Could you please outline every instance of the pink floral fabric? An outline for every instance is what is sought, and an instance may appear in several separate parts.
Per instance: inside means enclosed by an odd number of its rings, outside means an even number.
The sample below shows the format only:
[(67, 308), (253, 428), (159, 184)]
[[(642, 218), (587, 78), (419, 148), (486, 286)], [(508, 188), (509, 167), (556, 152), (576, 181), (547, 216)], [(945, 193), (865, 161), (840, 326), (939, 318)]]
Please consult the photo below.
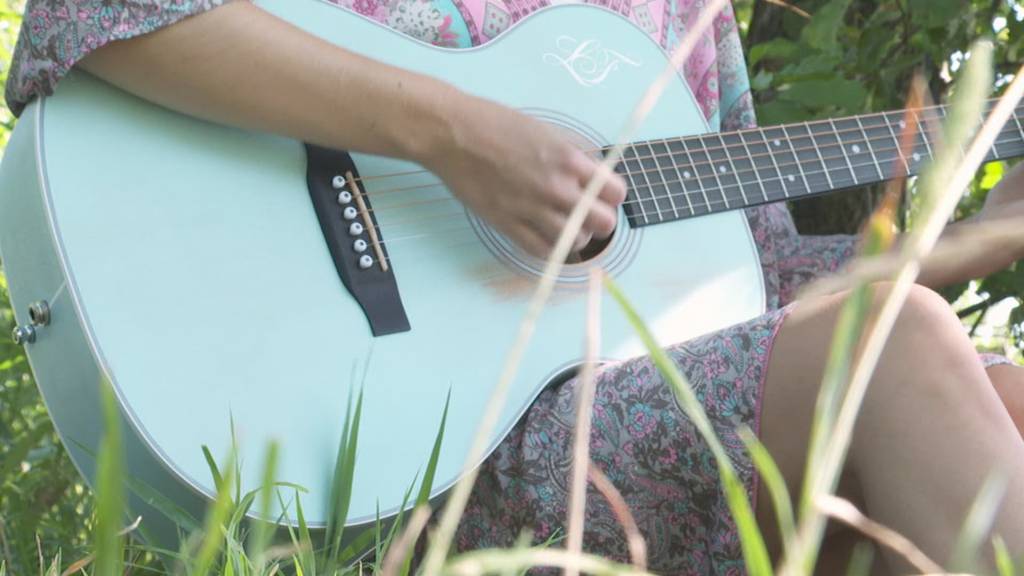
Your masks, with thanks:
[[(648, 543), (650, 569), (665, 574), (745, 574), (736, 527), (726, 505), (713, 457), (693, 425), (680, 411), (671, 392), (647, 357), (603, 368), (598, 379), (591, 450), (593, 459), (622, 493)], [(755, 319), (669, 348), (667, 352), (688, 377), (753, 500), (758, 487), (751, 462), (736, 432), (742, 425), (757, 431), (765, 370), (775, 334), (798, 287), (817, 276), (834, 271), (854, 253), (854, 237), (806, 237), (798, 235), (784, 206), (777, 204), (748, 211), (747, 216), (760, 250), (770, 312)], [(456, 539), (459, 549), (513, 545), (525, 530), (540, 542), (564, 532), (575, 405), (575, 380), (545, 391), (511, 434), (486, 461)], [(6, 90), (7, 105), (18, 114), (32, 97), (51, 93), (63, 75), (86, 54), (108, 42), (144, 34), (219, 5), (224, 0), (29, 0)], [(550, 4), (550, 0), (330, 0), (428, 43), (451, 47), (468, 47), (488, 42), (531, 13)], [(755, 120), (737, 25), (731, 9), (719, 15), (681, 71), (713, 130), (753, 127)], [(667, 50), (672, 50), (693, 25), (706, 0), (588, 0), (628, 18)], [(608, 503), (594, 491), (588, 492), (586, 549), (622, 561), (629, 559), (623, 535)]]

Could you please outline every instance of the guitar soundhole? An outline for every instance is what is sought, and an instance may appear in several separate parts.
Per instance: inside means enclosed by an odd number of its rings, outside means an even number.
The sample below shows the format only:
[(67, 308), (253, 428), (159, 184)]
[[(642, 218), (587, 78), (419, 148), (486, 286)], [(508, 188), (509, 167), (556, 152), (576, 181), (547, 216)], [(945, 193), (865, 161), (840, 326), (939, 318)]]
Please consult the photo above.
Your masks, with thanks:
[(615, 237), (615, 231), (613, 234), (604, 239), (593, 239), (581, 250), (572, 252), (566, 260), (567, 263), (576, 264), (584, 263), (595, 259), (603, 254), (612, 243)]

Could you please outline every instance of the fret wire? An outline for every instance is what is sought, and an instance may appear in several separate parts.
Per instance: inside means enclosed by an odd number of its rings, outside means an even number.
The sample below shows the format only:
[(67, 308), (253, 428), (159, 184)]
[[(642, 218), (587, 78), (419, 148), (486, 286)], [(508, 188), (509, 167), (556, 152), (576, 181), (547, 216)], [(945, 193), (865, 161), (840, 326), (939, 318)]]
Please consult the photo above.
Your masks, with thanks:
[[(639, 212), (639, 216), (643, 216), (646, 222), (646, 215), (639, 189), (643, 186), (638, 184), (636, 179), (634, 178), (635, 174), (629, 167), (626, 161), (627, 160), (624, 155), (619, 165), (625, 170), (625, 174), (628, 179), (630, 184), (630, 188), (634, 193), (636, 199), (632, 201), (627, 201), (623, 203), (633, 205)], [(634, 213), (633, 217), (635, 218), (636, 214)]]
[[(725, 205), (724, 198), (723, 201), (717, 201), (709, 204), (708, 208), (713, 211), (711, 207), (717, 205)], [(776, 180), (780, 181), (784, 180), (786, 176), (779, 175), (781, 176), (774, 178), (769, 178), (769, 180)], [(686, 195), (697, 194), (697, 192), (687, 192), (685, 190), (681, 193)], [(632, 203), (634, 204), (639, 202), (639, 200), (627, 201), (627, 203)], [(859, 164), (855, 167), (868, 166), (872, 164)], [(732, 184), (728, 186), (738, 186), (738, 184)], [(665, 198), (660, 196), (655, 196), (655, 198)], [(727, 206), (726, 209), (731, 209), (731, 206)], [(661, 215), (661, 211), (659, 209), (659, 215)], [(736, 208), (742, 208), (741, 206)]]
[(1019, 136), (1022, 141), (1024, 141), (1024, 126), (1022, 126), (1019, 118), (1015, 112), (1012, 116), (1017, 127), (1017, 131)]
[(788, 199), (789, 195), (784, 182), (783, 181), (783, 176), (781, 170), (774, 153), (771, 145), (768, 141), (767, 135), (762, 128), (762, 130), (760, 130), (762, 138), (764, 139), (769, 158), (770, 158), (778, 176), (778, 178), (784, 197)]
[[(747, 156), (750, 161), (752, 170), (762, 192), (762, 196), (767, 203), (769, 201), (765, 187), (758, 168), (754, 160), (754, 156), (751, 151), (743, 135), (743, 132), (738, 132), (737, 135), (742, 143)], [(768, 148), (766, 142), (766, 150)]]
[(810, 127), (810, 124), (805, 124), (806, 129), (807, 127), (808, 138), (822, 168), (822, 170), (831, 190), (837, 188), (831, 178), (831, 168), (829, 168), (826, 161), (814, 136), (813, 131)]
[[(715, 179), (717, 186), (717, 188), (721, 195), (727, 209), (730, 208), (729, 201), (725, 193), (724, 187), (719, 177), (713, 160), (708, 152), (708, 148), (704, 142), (704, 135), (700, 135), (698, 138), (701, 144), (702, 151), (703, 151), (708, 159), (707, 163), (711, 172)], [(699, 177), (699, 171), (694, 170), (696, 171)]]
[[(634, 144), (630, 143), (629, 146), (632, 150), (635, 158), (640, 167), (641, 172), (647, 184), (649, 195), (653, 195), (653, 188), (647, 175), (647, 170), (644, 168), (642, 163), (639, 159), (639, 154)], [(645, 223), (649, 223), (648, 216), (641, 201), (639, 205)], [(656, 200), (652, 200), (656, 209), (658, 208)]]
[(722, 146), (725, 151), (725, 155), (732, 171), (733, 176), (736, 180), (745, 205), (749, 205), (749, 201), (745, 192), (743, 183), (740, 179), (739, 174), (732, 159), (732, 154), (726, 146), (724, 139), (720, 132), (716, 134)]
[(690, 151), (685, 141), (681, 141), (680, 143), (689, 161), (689, 165), (698, 184), (698, 186), (706, 204), (710, 212), (712, 205), (708, 196), (705, 188), (703, 185), (703, 180), (700, 176), (697, 166)]
[[(891, 120), (892, 112), (887, 115), (883, 114), (876, 114), (864, 115), (867, 116), (876, 116), (885, 119), (885, 125), (889, 132), (889, 137), (881, 137), (871, 138), (870, 140), (875, 142), (892, 137), (894, 141), (898, 139), (894, 131), (893, 126), (894, 122)], [(741, 137), (741, 143), (732, 145), (724, 144), (724, 150), (727, 150), (738, 147), (742, 145), (748, 150), (750, 149), (742, 135), (745, 132), (752, 132), (756, 131), (760, 133), (762, 138), (767, 138), (764, 132), (764, 129), (754, 129), (754, 130), (738, 131), (734, 133)], [(782, 174), (781, 167), (778, 163), (774, 154), (771, 150), (771, 147), (766, 144), (766, 149), (769, 151), (755, 156), (768, 156), (772, 161), (777, 173)], [(895, 149), (903, 161), (908, 174), (909, 175), (913, 173), (909, 162), (905, 156), (903, 156), (902, 147), (897, 145), (890, 149)], [(693, 161), (693, 158), (688, 149), (687, 150), (684, 145), (684, 150), (690, 159), (693, 166), (699, 165), (697, 162)], [(827, 179), (831, 179), (830, 176), (831, 169), (826, 169), (822, 171), (826, 175)], [(1015, 114), (1014, 119), (1015, 123), (1019, 126), (1021, 125), (1019, 119)], [(997, 139), (996, 143), (1004, 144), (1008, 143), (1005, 139), (1001, 140)], [(752, 164), (752, 169), (756, 172), (761, 169), (756, 167), (756, 164)], [(783, 129), (784, 133), (788, 134), (784, 126), (779, 126), (775, 128)], [(791, 150), (796, 150), (791, 140), (789, 143)], [(706, 149), (711, 150), (717, 149), (721, 150), (723, 148), (705, 147)], [(698, 182), (702, 187), (703, 185), (702, 179), (698, 178)], [(1024, 106), (1018, 106), (1016, 110), (1019, 112)], [(820, 154), (820, 149), (816, 149), (820, 158), (824, 158)], [(851, 132), (855, 129), (850, 129), (841, 132)], [(1024, 135), (1024, 130), (1017, 130), (1023, 135)], [(927, 145), (928, 141), (924, 139), (924, 143)], [(637, 153), (638, 154), (637, 158), (643, 158)], [(1005, 126), (1002, 132), (1006, 132)], [(919, 161), (919, 159), (915, 158), (915, 162)], [(798, 165), (802, 170), (802, 167), (799, 163)], [(805, 178), (805, 183), (809, 183)], [(783, 193), (788, 193), (785, 189)], [(710, 161), (705, 164), (711, 164)], [(832, 188), (835, 187), (833, 182)], [(875, 153), (873, 149), (871, 153)], [(794, 160), (798, 160), (798, 158), (794, 158)], [(711, 204), (709, 200), (707, 204)]]
[[(892, 121), (888, 119), (894, 113), (886, 113), (890, 115), (888, 116), (884, 113), (873, 113), (862, 115), (858, 117), (851, 117), (851, 119), (874, 117), (879, 117), (886, 120), (886, 126), (892, 134)], [(726, 134), (742, 135), (747, 132), (752, 132), (764, 129), (748, 129), (744, 130), (731, 132)], [(850, 129), (838, 130), (838, 134), (845, 134), (857, 130), (855, 127)], [(726, 144), (724, 149), (729, 150), (739, 147), (742, 144), (736, 144), (730, 145)], [(815, 122), (803, 123), (804, 126), (816, 125), (824, 123), (826, 121), (813, 121)], [(706, 147), (707, 150), (722, 150), (722, 147)], [(884, 137), (879, 137), (875, 138), (871, 138), (870, 141), (876, 141), (884, 139)], [(1020, 105), (1016, 110), (1020, 112), (1024, 105)], [(796, 151), (803, 151), (811, 148), (801, 148)], [(639, 159), (646, 159), (647, 157), (640, 156)], [(677, 141), (681, 142), (686, 139), (678, 139)], [(1005, 145), (1006, 141), (998, 141)], [(776, 126), (772, 128), (780, 128), (783, 126)], [(1018, 117), (1015, 116), (1015, 122)], [(698, 165), (701, 163), (694, 163)]]
[(874, 151), (874, 147), (870, 144), (870, 140), (861, 120), (860, 117), (855, 117), (856, 119), (862, 135), (864, 139), (865, 145), (868, 149), (871, 155), (878, 174), (879, 180), (884, 180), (885, 177)]
[(1012, 116), (1017, 127), (1017, 130), (1023, 140), (1024, 138), (1024, 129), (1017, 114), (1013, 114)]
[[(900, 138), (893, 129), (892, 124), (888, 119), (888, 116), (885, 117), (886, 122), (885, 123), (892, 138), (899, 157), (903, 164), (907, 176), (909, 177), (912, 173), (909, 161), (903, 153), (902, 143)], [(899, 122), (905, 122), (901, 113)]]
[[(695, 215), (695, 210), (686, 189), (685, 182), (676, 160), (676, 156), (669, 145), (667, 140), (663, 139), (662, 141), (668, 153), (669, 157), (672, 162), (672, 166), (679, 180), (680, 185), (684, 192), (684, 198), (686, 199), (687, 205), (691, 215)], [(708, 209), (710, 212), (710, 207)]]
[[(917, 130), (920, 134), (926, 148), (926, 152), (929, 158), (935, 157), (931, 147), (927, 134), (931, 130), (926, 128), (926, 124), (928, 120), (922, 116), (922, 119), (917, 121)], [(923, 125), (926, 129), (922, 129)], [(916, 151), (916, 143), (915, 145), (915, 153)]]
[[(798, 169), (804, 182), (806, 191), (810, 192), (811, 188), (805, 174), (803, 167), (788, 131), (785, 125), (781, 126), (783, 134), (786, 139), (794, 158), (794, 162)], [(786, 198), (790, 197), (787, 188), (783, 182), (784, 194)], [(826, 171), (826, 176), (828, 175), (827, 166), (823, 166)], [(814, 145), (813, 135), (811, 140)], [(808, 128), (808, 132), (810, 135), (810, 128)], [(817, 147), (815, 144), (815, 148), (817, 151)]]
[[(660, 163), (657, 153), (655, 153), (652, 145), (648, 143), (648, 147), (652, 152), (654, 163), (659, 173), (667, 191), (669, 191), (668, 183)], [(669, 193), (669, 199), (674, 215), (678, 220), (679, 215), (677, 207), (671, 193)], [(665, 144), (665, 149), (669, 150), (667, 144)], [(657, 207), (657, 202), (655, 202), (655, 203)]]
[(838, 129), (832, 119), (829, 119), (829, 123), (834, 133), (836, 133), (837, 145), (839, 147), (842, 156), (846, 163), (853, 180), (854, 185), (860, 185), (857, 176), (850, 160), (849, 155), (838, 133)]
[[(868, 113), (849, 118), (882, 118), (889, 122), (889, 118), (896, 112), (892, 111), (884, 112)], [(946, 114), (946, 106), (942, 105), (913, 109), (919, 111), (937, 111)], [(823, 124), (829, 120), (818, 120), (803, 123), (804, 126), (808, 126)], [(733, 134), (740, 134), (744, 132), (751, 132), (759, 129), (755, 128), (751, 129), (729, 132)], [(1022, 111), (1024, 104), (1018, 106), (1015, 110), (1018, 114), (1024, 114)], [(839, 130), (838, 133), (843, 134), (857, 130), (852, 128), (845, 130)], [(993, 100), (986, 103), (991, 108), (996, 104)], [(739, 145), (728, 145), (729, 148), (734, 147)], [(718, 148), (709, 148), (709, 150), (714, 150)]]
[[(823, 174), (836, 169), (828, 169), (823, 167), (823, 169), (815, 172), (806, 172), (806, 174)], [(781, 177), (775, 180), (788, 180), (790, 175), (785, 175), (781, 173), (781, 169), (776, 169), (777, 173), (782, 174)], [(702, 182), (704, 178), (705, 179), (710, 178), (710, 176), (699, 176), (698, 174), (697, 178), (698, 182)], [(854, 168), (867, 166), (871, 166), (873, 164), (859, 164), (854, 166)], [(758, 156), (767, 156), (774, 161), (774, 156), (767, 154), (762, 154)], [(831, 156), (826, 159), (836, 159), (840, 158), (840, 156)], [(790, 164), (786, 164), (786, 166), (792, 166), (797, 164), (795, 162)], [(723, 183), (723, 187), (727, 188), (735, 185), (724, 185)], [(669, 184), (675, 183), (676, 181), (667, 180)], [(1005, 143), (1007, 141), (1003, 140), (999, 142)], [(779, 143), (781, 147), (781, 140)], [(881, 139), (880, 137), (875, 140)], [(776, 162), (775, 165), (779, 165)], [(651, 188), (653, 189), (653, 185)], [(685, 179), (685, 173), (684, 176)]]

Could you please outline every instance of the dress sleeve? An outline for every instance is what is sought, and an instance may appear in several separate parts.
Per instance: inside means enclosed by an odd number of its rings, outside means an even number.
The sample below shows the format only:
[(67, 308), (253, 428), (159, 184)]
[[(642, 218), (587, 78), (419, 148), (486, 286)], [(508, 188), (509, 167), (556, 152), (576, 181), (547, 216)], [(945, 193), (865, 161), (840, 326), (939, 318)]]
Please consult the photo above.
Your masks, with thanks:
[(126, 39), (151, 32), (220, 5), (230, 0), (28, 0), (20, 33), (12, 60), (5, 91), (6, 102), (15, 115), (19, 115), (30, 100), (38, 96), (51, 94), (58, 83), (77, 62), (94, 50), (114, 40)]

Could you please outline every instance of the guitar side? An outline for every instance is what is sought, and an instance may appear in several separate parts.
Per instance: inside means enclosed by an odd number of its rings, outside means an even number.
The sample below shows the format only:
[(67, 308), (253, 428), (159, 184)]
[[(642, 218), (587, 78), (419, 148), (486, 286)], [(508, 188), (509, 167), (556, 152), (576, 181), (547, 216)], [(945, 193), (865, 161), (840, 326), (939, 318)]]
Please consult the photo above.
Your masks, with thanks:
[[(16, 131), (0, 173), (0, 243), (20, 324), (30, 301), (49, 299), (54, 319), (28, 348), (35, 373), (58, 429), (82, 473), (91, 478), (91, 454), (99, 438), (98, 383), (103, 374), (114, 384), (129, 445), (128, 472), (195, 514), (214, 491), (200, 445), (221, 457), (231, 449), (230, 420), (235, 422), (246, 490), (259, 485), (261, 456), (270, 438), (283, 443), (279, 478), (309, 488), (302, 505), (312, 525), (324, 522), (330, 474), (348, 398), (361, 384), (352, 367), (369, 362), (350, 524), (372, 522), (378, 503), (384, 516), (392, 514), (427, 457), (449, 389), (453, 398), (434, 493), (438, 496), (458, 477), (469, 443), (535, 281), (535, 263), (514, 253), (462, 209), (430, 174), (381, 177), (418, 168), (392, 159), (353, 154), (376, 211), (412, 330), (373, 339), (363, 315), (339, 282), (309, 201), (302, 146), (294, 141), (235, 130), (180, 116), (122, 93), (84, 74), (71, 74), (54, 97), (32, 105)], [(329, 40), (405, 67), (438, 76), (474, 93), (517, 107), (603, 146), (613, 139), (639, 95), (665, 63), (660, 48), (620, 16), (582, 4), (542, 10), (483, 48), (461, 51), (432, 48), (318, 0), (272, 0), (262, 6)], [(763, 309), (763, 290), (754, 246), (741, 213), (729, 213), (635, 230), (623, 222), (605, 263), (667, 344), (751, 317)], [(547, 382), (581, 356), (584, 266), (569, 268), (541, 322), (490, 445), (496, 445)], [(677, 77), (637, 137), (650, 138), (699, 133), (707, 129), (684, 83)], [(625, 359), (643, 352), (621, 315), (606, 306), (603, 356)], [(592, 38), (622, 57), (604, 76), (589, 76), (566, 48)], [(419, 186), (426, 196), (395, 192)]]

